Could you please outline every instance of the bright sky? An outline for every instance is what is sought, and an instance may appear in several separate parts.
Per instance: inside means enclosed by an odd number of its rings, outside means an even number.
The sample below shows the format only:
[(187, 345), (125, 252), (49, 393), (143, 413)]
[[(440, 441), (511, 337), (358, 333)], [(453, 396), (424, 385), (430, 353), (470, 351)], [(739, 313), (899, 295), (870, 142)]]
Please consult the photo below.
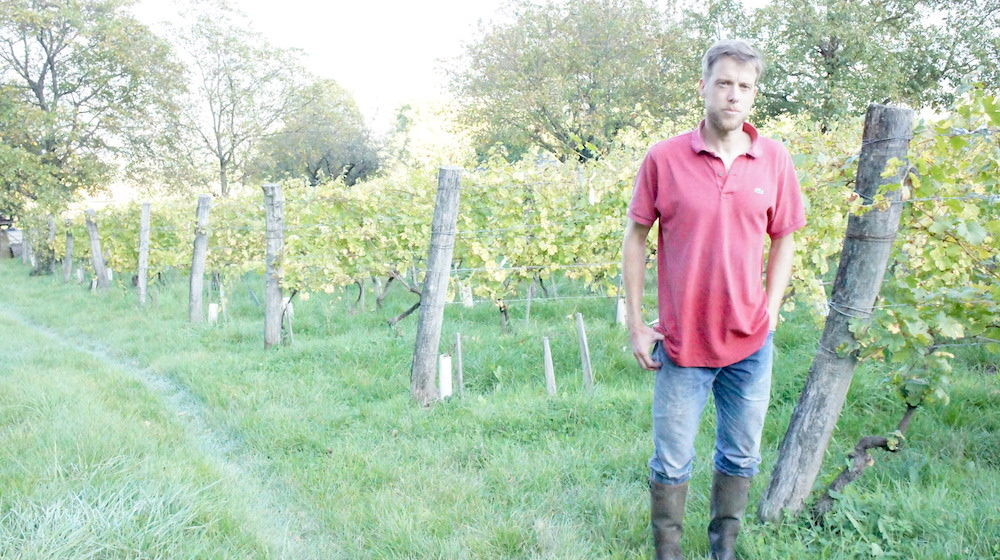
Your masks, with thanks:
[[(318, 2), (314, 0), (230, 0), (230, 4), (247, 15), (255, 28), (275, 46), (300, 48), (306, 53), (305, 65), (318, 76), (333, 79), (351, 92), (368, 120), (380, 128), (390, 122), (396, 108), (406, 103), (418, 103), (441, 99), (447, 83), (440, 61), (459, 56), (463, 46), (474, 39), (479, 20), (492, 18), (503, 3), (499, 0), (428, 0), (421, 2), (390, 0), (363, 0)], [(174, 3), (169, 0), (141, 0), (135, 11), (140, 20), (155, 27), (155, 22), (175, 19)]]
[[(419, 103), (445, 99), (447, 81), (443, 69), (443, 61), (460, 56), (463, 46), (475, 40), (479, 21), (502, 20), (501, 7), (507, 3), (497, 0), (425, 0), (421, 2), (393, 0), (337, 0), (320, 2), (315, 0), (229, 0), (230, 5), (247, 15), (255, 28), (275, 46), (301, 48), (306, 54), (306, 66), (319, 77), (333, 79), (351, 92), (368, 120), (380, 131), (389, 124), (396, 109), (406, 103)], [(156, 22), (176, 19), (175, 3), (170, 0), (141, 0), (134, 11), (141, 20), (156, 29)], [(768, 0), (744, 0), (745, 4), (756, 6)]]

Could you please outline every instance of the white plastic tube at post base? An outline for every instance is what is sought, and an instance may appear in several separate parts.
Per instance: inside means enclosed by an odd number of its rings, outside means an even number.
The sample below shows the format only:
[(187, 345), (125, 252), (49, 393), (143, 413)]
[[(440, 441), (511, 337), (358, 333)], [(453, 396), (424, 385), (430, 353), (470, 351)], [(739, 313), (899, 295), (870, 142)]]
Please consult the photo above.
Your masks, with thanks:
[(210, 303), (208, 309), (208, 323), (218, 323), (220, 305), (216, 303)]
[(438, 364), (439, 382), (439, 390), (440, 398), (443, 399), (451, 396), (453, 392), (452, 373), (452, 364), (451, 355), (443, 354), (439, 356)]

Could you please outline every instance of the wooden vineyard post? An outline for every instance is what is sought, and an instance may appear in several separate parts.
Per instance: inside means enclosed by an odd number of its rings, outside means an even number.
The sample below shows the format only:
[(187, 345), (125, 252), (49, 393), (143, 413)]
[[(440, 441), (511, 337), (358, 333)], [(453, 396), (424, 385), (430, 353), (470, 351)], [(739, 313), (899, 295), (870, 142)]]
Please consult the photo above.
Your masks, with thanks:
[(208, 238), (209, 216), (211, 200), (211, 195), (204, 194), (198, 197), (196, 216), (195, 238), (193, 245), (192, 261), (189, 285), (189, 322), (201, 322), (203, 318), (202, 308), (205, 264), (207, 254)]
[(578, 333), (583, 374), (583, 383), (586, 393), (593, 393), (593, 375), (588, 342), (582, 314), (578, 312), (576, 315), (576, 324)]
[(139, 303), (145, 306), (147, 299), (148, 269), (150, 234), (151, 208), (151, 203), (143, 203), (141, 207), (139, 242), (138, 269), (137, 274), (137, 283)]
[(65, 252), (63, 262), (63, 269), (64, 281), (68, 283), (72, 280), (73, 268), (74, 238), (73, 234), (70, 228), (72, 223), (68, 220), (66, 222), (66, 231)]
[(96, 213), (92, 208), (85, 211), (86, 221), (86, 225), (88, 232), (90, 243), (92, 264), (95, 271), (96, 287), (100, 289), (105, 289), (109, 287), (110, 283), (101, 249), (100, 239), (96, 222)]
[(554, 370), (549, 338), (547, 337), (543, 337), (543, 358), (544, 372), (547, 394), (551, 396), (555, 396), (557, 392), (556, 382), (554, 374)]
[(458, 211), (460, 168), (444, 167), (439, 170), (439, 177), (428, 259), (428, 267), (420, 301), (420, 313), (417, 328), (415, 345), (411, 369), (411, 395), (420, 404), (427, 405), (439, 398), (434, 377), (442, 325), (446, 293), (452, 260)]
[[(779, 520), (784, 512), (795, 513), (802, 509), (817, 477), (831, 435), (843, 406), (857, 361), (856, 342), (850, 330), (851, 319), (866, 319), (870, 316), (882, 282), (901, 215), (900, 191), (885, 194), (891, 203), (886, 210), (872, 210), (862, 215), (850, 215), (824, 330), (806, 382), (779, 450), (779, 456), (768, 487), (759, 507), (758, 516), (763, 521)], [(891, 178), (880, 177), (890, 158), (905, 159), (911, 134), (913, 113), (908, 109), (872, 104), (867, 111), (855, 190), (869, 205), (881, 185), (900, 182), (907, 172), (905, 164)]]
[(265, 199), (266, 241), (265, 264), (265, 296), (264, 300), (265, 318), (264, 339), (265, 349), (282, 343), (283, 298), (280, 280), (282, 273), (281, 258), (283, 250), (283, 197), (280, 185), (276, 184), (266, 184), (262, 186)]

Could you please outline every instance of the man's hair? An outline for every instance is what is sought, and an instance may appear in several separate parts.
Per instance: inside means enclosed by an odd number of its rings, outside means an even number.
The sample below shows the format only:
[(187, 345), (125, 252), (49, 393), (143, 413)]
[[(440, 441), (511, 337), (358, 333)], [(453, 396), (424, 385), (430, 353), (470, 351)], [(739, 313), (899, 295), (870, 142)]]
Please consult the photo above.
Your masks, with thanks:
[(757, 72), (758, 81), (764, 72), (763, 58), (755, 48), (743, 40), (721, 40), (710, 47), (705, 53), (702, 59), (702, 79), (707, 81), (715, 64), (721, 57), (728, 56), (745, 63), (749, 62), (753, 64)]

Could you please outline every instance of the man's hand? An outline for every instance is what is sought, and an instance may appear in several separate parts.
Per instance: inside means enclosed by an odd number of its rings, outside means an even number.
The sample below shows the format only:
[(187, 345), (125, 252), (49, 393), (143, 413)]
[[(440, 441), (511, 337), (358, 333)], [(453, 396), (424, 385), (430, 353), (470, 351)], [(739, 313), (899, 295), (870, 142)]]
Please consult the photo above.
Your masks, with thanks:
[(629, 328), (630, 337), (633, 353), (639, 365), (646, 370), (656, 371), (660, 368), (661, 363), (654, 361), (650, 354), (652, 347), (656, 341), (662, 341), (664, 337), (661, 333), (644, 324), (639, 324)]

